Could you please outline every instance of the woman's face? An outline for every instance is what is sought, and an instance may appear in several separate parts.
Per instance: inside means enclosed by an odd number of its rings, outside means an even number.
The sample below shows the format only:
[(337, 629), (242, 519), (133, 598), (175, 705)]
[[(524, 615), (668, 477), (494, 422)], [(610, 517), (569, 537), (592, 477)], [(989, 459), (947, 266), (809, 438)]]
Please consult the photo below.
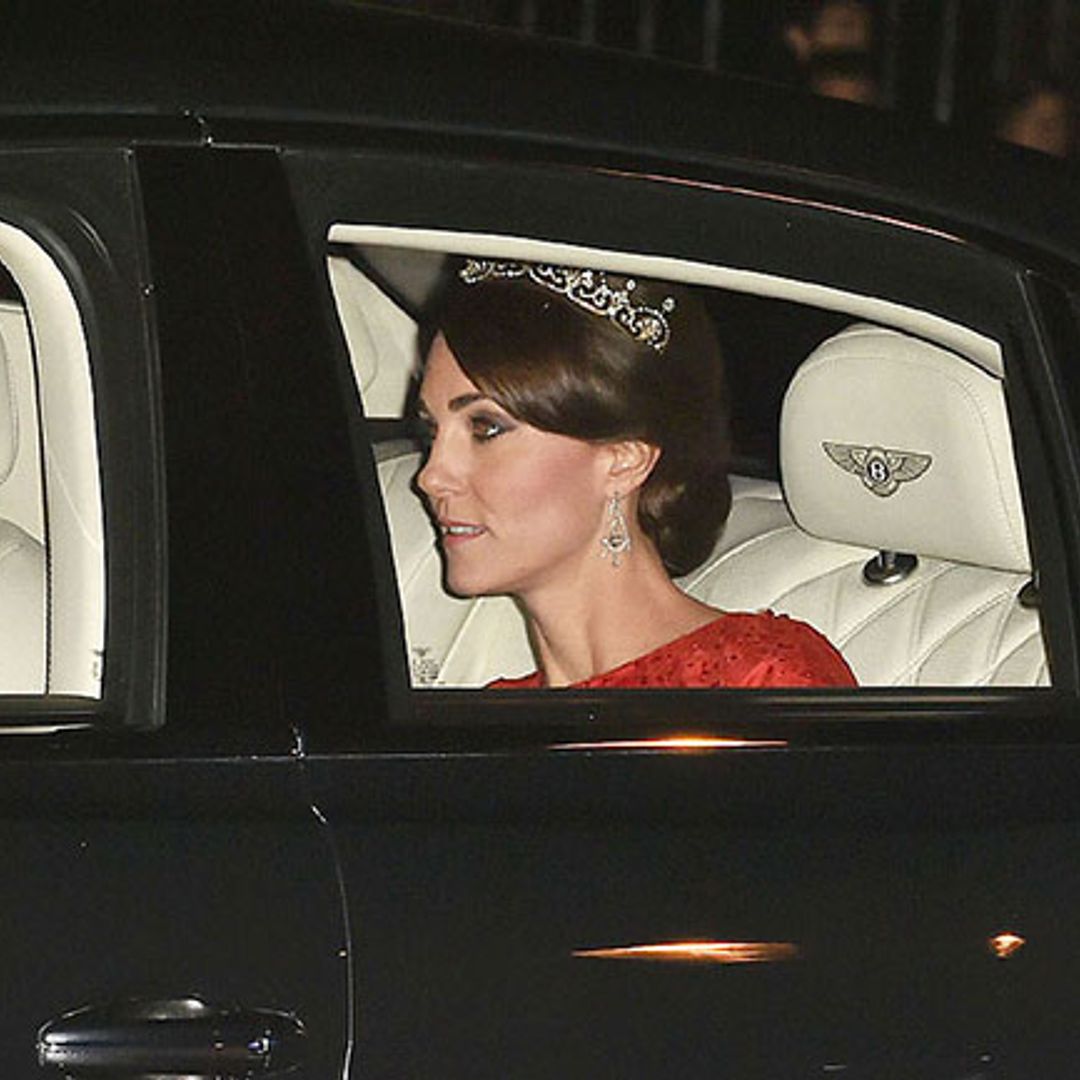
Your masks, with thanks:
[(462, 595), (507, 593), (522, 596), (551, 584), (580, 582), (601, 551), (599, 541), (604, 525), (611, 455), (607, 447), (538, 429), (515, 418), (481, 392), (462, 370), (441, 334), (430, 349), (421, 390), (421, 413), (433, 436), (430, 454), (417, 479), (439, 527), (449, 589)]

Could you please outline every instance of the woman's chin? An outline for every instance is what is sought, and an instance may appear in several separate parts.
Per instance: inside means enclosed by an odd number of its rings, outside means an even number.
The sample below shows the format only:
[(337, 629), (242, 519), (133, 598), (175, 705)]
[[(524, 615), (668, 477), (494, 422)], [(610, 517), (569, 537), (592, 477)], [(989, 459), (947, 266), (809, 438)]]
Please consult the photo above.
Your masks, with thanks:
[(446, 590), (456, 597), (468, 599), (486, 596), (504, 595), (513, 592), (509, 582), (495, 577), (489, 573), (484, 573), (480, 568), (467, 572), (462, 568), (456, 567), (449, 560), (445, 566), (444, 585)]
[(447, 591), (459, 598), (468, 599), (490, 594), (492, 591), (489, 583), (482, 574), (463, 572), (452, 565), (447, 565), (444, 581)]

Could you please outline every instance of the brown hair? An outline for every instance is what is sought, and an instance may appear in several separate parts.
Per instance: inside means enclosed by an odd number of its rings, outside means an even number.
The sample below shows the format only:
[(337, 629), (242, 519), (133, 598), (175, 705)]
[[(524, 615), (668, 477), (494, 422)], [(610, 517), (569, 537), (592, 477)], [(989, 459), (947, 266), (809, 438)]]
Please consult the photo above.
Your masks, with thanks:
[[(637, 340), (610, 319), (578, 307), (560, 295), (525, 278), (466, 285), (455, 276), (445, 294), (435, 322), (470, 381), (516, 417), (540, 429), (590, 441), (640, 439), (659, 448), (661, 457), (639, 493), (638, 516), (641, 528), (656, 546), (670, 575), (688, 574), (708, 556), (730, 509), (728, 414), (720, 351), (715, 332), (700, 296), (691, 288), (637, 278), (632, 301), (657, 309), (668, 296), (676, 301), (669, 316), (670, 338), (662, 352)], [(626, 278), (609, 273), (608, 282), (613, 288), (625, 288)]]

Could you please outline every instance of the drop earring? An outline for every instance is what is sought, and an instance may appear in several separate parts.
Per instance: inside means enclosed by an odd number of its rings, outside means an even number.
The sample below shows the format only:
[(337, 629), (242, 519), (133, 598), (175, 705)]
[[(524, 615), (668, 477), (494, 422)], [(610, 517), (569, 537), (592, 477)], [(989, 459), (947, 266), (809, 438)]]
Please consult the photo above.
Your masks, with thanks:
[(602, 557), (610, 558), (613, 567), (617, 568), (620, 564), (621, 557), (629, 552), (631, 548), (631, 540), (626, 521), (621, 504), (621, 495), (615, 493), (608, 501), (608, 517), (606, 534), (599, 540), (602, 547)]

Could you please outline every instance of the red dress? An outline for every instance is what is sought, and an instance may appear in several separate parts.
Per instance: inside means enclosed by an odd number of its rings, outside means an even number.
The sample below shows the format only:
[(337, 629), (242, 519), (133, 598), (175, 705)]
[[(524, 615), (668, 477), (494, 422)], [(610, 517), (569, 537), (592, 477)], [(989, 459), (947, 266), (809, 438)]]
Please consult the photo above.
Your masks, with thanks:
[[(758, 613), (729, 613), (644, 655), (608, 671), (573, 684), (571, 688), (687, 688), (850, 687), (858, 685), (847, 663), (822, 634), (803, 622), (767, 611)], [(498, 679), (487, 685), (489, 689), (528, 689), (545, 687), (540, 671), (518, 678)]]

